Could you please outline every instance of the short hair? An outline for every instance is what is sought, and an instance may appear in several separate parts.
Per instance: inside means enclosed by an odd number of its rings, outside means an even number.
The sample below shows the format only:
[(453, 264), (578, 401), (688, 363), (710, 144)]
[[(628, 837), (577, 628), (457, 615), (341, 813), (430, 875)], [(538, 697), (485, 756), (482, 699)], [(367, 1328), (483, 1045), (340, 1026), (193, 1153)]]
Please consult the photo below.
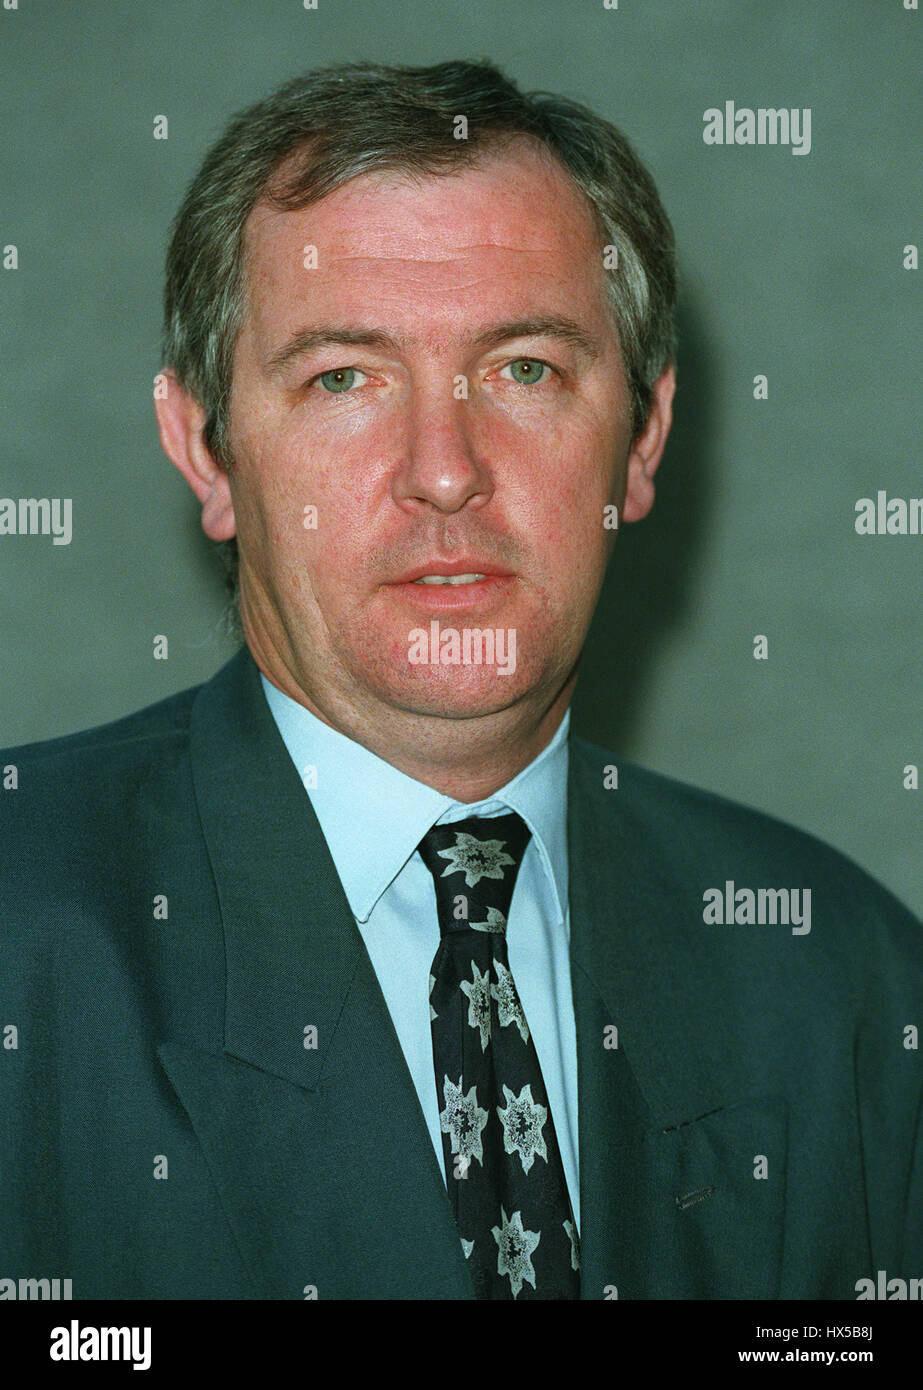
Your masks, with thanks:
[[(204, 439), (218, 466), (230, 467), (229, 408), (234, 351), (246, 308), (247, 251), (244, 233), (249, 214), (260, 201), (286, 211), (308, 206), (363, 173), (386, 170), (431, 175), (453, 172), (524, 138), (537, 140), (556, 158), (588, 200), (604, 246), (616, 248), (615, 268), (608, 273), (608, 294), (630, 393), (632, 439), (648, 419), (654, 383), (675, 356), (676, 265), (673, 230), (650, 174), (619, 129), (580, 103), (545, 92), (524, 93), (488, 61), (453, 61), (423, 68), (364, 63), (338, 65), (300, 75), (233, 117), (194, 176), (173, 222), (167, 251), (162, 358), (205, 411)], [(237, 598), (237, 542), (220, 545), (235, 606)], [(467, 139), (456, 138), (458, 116), (467, 118)]]

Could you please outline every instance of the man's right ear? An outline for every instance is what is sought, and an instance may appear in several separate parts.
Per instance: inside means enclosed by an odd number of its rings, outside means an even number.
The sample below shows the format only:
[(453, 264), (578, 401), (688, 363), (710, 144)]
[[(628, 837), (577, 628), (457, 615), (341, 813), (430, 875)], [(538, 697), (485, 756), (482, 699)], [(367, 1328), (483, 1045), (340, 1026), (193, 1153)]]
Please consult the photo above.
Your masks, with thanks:
[(215, 461), (204, 440), (205, 412), (195, 398), (178, 380), (172, 370), (166, 368), (158, 377), (166, 380), (166, 391), (155, 392), (155, 408), (161, 445), (168, 457), (185, 479), (202, 505), (202, 529), (209, 538), (216, 541), (230, 540), (236, 533), (236, 524), (227, 473)]

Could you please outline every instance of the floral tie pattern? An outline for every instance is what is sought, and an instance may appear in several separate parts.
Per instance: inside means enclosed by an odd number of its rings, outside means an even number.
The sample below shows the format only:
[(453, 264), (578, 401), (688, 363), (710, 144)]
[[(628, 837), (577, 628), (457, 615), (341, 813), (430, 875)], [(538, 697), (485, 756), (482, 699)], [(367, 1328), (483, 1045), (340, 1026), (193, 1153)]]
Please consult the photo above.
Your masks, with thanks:
[(505, 930), (516, 879), (531, 833), (518, 813), (472, 818), (431, 828), (418, 848), (435, 881), (441, 940), (430, 973), (430, 1009), (434, 1060), (448, 1192), (478, 1299), (579, 1298), (579, 1243), (539, 1060), (509, 966)]

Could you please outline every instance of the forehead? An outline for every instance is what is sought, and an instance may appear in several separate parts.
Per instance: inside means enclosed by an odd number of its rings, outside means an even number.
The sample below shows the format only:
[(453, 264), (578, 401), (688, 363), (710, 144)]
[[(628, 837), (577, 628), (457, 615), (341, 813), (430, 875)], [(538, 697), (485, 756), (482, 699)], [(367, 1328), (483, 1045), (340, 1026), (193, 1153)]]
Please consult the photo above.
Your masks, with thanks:
[[(523, 144), (444, 175), (422, 176), (380, 170), (359, 176), (311, 206), (283, 212), (263, 201), (252, 211), (246, 229), (248, 319), (258, 337), (312, 305), (320, 314), (334, 307), (374, 312), (420, 309), (436, 327), (442, 314), (456, 318), (466, 306), (488, 311), (493, 300), (507, 312), (515, 303), (524, 312), (573, 309), (575, 296), (590, 305), (601, 300), (605, 284), (599, 232), (588, 201), (566, 171), (544, 150)], [(313, 247), (317, 266), (306, 268)]]

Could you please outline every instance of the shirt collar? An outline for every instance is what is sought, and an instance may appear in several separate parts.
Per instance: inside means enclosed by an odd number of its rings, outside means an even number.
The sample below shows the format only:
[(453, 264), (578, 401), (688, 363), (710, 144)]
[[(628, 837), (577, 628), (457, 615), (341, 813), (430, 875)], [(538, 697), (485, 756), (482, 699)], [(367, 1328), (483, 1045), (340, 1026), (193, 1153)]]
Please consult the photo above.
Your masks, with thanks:
[(424, 834), (437, 822), (450, 822), (474, 815), (516, 811), (530, 827), (554, 898), (559, 920), (564, 922), (568, 893), (566, 821), (569, 709), (547, 747), (509, 782), (490, 797), (475, 803), (461, 803), (414, 779), (321, 720), (277, 688), (261, 673), (262, 686), (275, 722), (309, 795), (354, 916), (361, 922), (367, 921), (378, 900), (412, 855)]

